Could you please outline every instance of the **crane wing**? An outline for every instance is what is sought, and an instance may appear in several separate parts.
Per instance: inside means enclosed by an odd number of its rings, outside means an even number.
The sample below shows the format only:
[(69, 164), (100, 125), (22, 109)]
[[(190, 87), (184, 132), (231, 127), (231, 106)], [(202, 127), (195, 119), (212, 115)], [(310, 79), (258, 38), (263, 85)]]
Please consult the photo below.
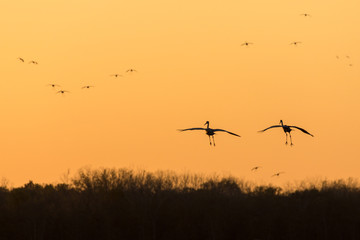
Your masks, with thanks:
[(280, 125), (276, 125), (272, 126), (258, 132), (263, 132), (269, 129), (277, 127), (283, 127)]
[(314, 136), (304, 129), (301, 128), (296, 126), (289, 126), (289, 127), (298, 129), (304, 133), (309, 135), (313, 137), (314, 137)]
[(219, 131), (225, 132), (238, 137), (242, 137), (234, 133), (221, 129), (213, 129), (214, 132)]
[(204, 128), (189, 128), (187, 129), (178, 129), (178, 131), (182, 131), (195, 130), (207, 130)]

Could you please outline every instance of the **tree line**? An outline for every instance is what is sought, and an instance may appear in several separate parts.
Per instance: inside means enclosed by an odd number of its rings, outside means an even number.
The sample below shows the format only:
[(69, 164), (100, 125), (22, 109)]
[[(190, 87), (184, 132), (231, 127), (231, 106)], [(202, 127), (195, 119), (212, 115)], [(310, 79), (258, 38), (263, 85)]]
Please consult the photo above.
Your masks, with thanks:
[(74, 177), (64, 183), (52, 184), (38, 184), (31, 181), (20, 187), (12, 188), (5, 186), (0, 187), (0, 240), (15, 239), (67, 239), (121, 239), (138, 240), (172, 239), (176, 240), (227, 239), (265, 239), (360, 239), (360, 189), (358, 183), (354, 180), (323, 181), (316, 184), (308, 183), (293, 189), (286, 190), (270, 185), (255, 185), (233, 177), (204, 176), (195, 174), (177, 174), (170, 172), (157, 172), (137, 171), (130, 169), (81, 169)]

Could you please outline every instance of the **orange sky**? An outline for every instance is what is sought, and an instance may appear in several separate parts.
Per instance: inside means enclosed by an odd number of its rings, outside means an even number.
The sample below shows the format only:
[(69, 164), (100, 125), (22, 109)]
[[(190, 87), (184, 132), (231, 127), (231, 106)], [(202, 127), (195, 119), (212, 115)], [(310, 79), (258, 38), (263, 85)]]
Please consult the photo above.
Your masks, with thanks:
[[(0, 119), (0, 174), (16, 186), (31, 180), (38, 182), (56, 182), (67, 169), (74, 171), (84, 166), (99, 167), (128, 167), (208, 173), (230, 173), (241, 178), (276, 184), (320, 177), (335, 178), (358, 177), (360, 165), (360, 113), (359, 43), (360, 39), (360, 2), (356, 0), (306, 0), (298, 1), (276, 0), (179, 1), (159, 0), (144, 1), (136, 0), (5, 0), (0, 2), (0, 66)], [(281, 129), (274, 129), (259, 135), (257, 131), (279, 123), (280, 118), (287, 124), (300, 126), (315, 134), (314, 138), (297, 131), (293, 132), (294, 147), (284, 146), (285, 135)], [(224, 129), (240, 134), (242, 139), (224, 133), (216, 134), (216, 147), (210, 147), (207, 136), (202, 132), (177, 132), (179, 128), (201, 127), (208, 119), (211, 127)], [(55, 82), (72, 93), (62, 96), (46, 85)], [(287, 172), (280, 178), (269, 178), (276, 171)], [(257, 164), (262, 167), (256, 174), (249, 170)], [(127, 68), (135, 68), (139, 73), (125, 74)], [(250, 47), (240, 46), (245, 41), (254, 42)], [(81, 90), (83, 85), (94, 85), (96, 88)], [(115, 73), (124, 74), (123, 78), (109, 77)], [(302, 41), (298, 47), (289, 44), (294, 41)], [(31, 60), (39, 61), (39, 65), (27, 64)], [(312, 17), (301, 17), (301, 13), (310, 13)], [(25, 63), (19, 62), (18, 57), (25, 58)]]

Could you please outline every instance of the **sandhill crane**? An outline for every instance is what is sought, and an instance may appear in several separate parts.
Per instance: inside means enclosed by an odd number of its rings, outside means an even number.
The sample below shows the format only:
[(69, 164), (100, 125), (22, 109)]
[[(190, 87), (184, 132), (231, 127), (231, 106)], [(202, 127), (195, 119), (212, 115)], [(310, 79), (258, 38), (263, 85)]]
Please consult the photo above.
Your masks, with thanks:
[(24, 62), (24, 59), (20, 57), (18, 59), (22, 62)]
[(93, 87), (95, 86), (85, 85), (87, 86), (83, 86), (82, 89), (88, 89)]
[(71, 93), (68, 91), (64, 90), (60, 90), (56, 93), (61, 93), (62, 95), (66, 93)]
[(241, 44), (241, 46), (249, 46), (249, 45), (254, 43), (250, 42), (243, 42), (245, 43)]
[(314, 137), (313, 135), (306, 131), (306, 130), (296, 126), (291, 126), (283, 125), (283, 121), (281, 119), (280, 121), (280, 125), (276, 125), (272, 126), (258, 132), (263, 132), (269, 129), (278, 127), (282, 127), (284, 132), (285, 132), (286, 136), (286, 140), (285, 144), (288, 144), (287, 139), (288, 139), (288, 135), (286, 134), (289, 134), (291, 143), (291, 147), (293, 145), (292, 140), (291, 133), (290, 133), (293, 129), (291, 128), (295, 128), (298, 129), (304, 133), (305, 133), (313, 137)]
[(39, 62), (33, 60), (28, 63), (31, 64), (37, 65), (38, 63)]
[(301, 43), (303, 42), (295, 41), (293, 42), (291, 42), (290, 45), (292, 45), (296, 46)]
[(46, 86), (49, 86), (53, 88), (58, 87), (62, 87), (60, 85), (56, 84), (49, 84)]
[(114, 76), (115, 78), (120, 77), (124, 76), (123, 75), (117, 74), (113, 74), (109, 76)]
[(125, 71), (127, 72), (131, 72), (129, 73), (136, 72), (138, 71), (134, 69), (129, 69), (127, 70)]
[(214, 148), (215, 146), (215, 142), (214, 138), (215, 132), (219, 131), (221, 132), (225, 132), (238, 137), (242, 137), (234, 133), (230, 132), (226, 130), (220, 129), (215, 129), (209, 128), (209, 121), (208, 121), (203, 125), (207, 125), (207, 127), (205, 128), (193, 128), (183, 129), (179, 129), (179, 131), (197, 130), (205, 130), (207, 135), (209, 136), (210, 145), (212, 145), (211, 138), (212, 136), (213, 142)]
[(299, 15), (306, 17), (311, 17), (311, 15), (307, 13), (304, 13)]
[(262, 167), (260, 166), (256, 166), (252, 168), (251, 171), (256, 171), (260, 168)]
[(284, 174), (286, 172), (279, 172), (274, 174), (270, 177), (277, 177), (281, 175), (279, 174)]

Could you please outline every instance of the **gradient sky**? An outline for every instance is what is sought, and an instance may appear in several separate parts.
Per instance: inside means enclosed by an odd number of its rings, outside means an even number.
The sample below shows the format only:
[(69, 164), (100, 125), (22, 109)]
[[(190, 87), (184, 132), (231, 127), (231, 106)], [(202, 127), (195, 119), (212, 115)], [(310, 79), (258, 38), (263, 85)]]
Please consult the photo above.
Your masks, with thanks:
[[(360, 4), (359, 0), (305, 0), (299, 1), (277, 0), (242, 0), (208, 1), (174, 0), (1, 0), (0, 5), (0, 120), (0, 176), (8, 179), (16, 186), (30, 181), (52, 183), (60, 180), (61, 175), (69, 169), (73, 172), (82, 167), (126, 167), (185, 172), (231, 174), (244, 179), (277, 184), (309, 179), (358, 177), (360, 166), (360, 80), (359, 76)], [(208, 119), (211, 127), (224, 129), (240, 134), (241, 139), (221, 132), (215, 136), (217, 147), (211, 147), (204, 132), (177, 132), (180, 128), (201, 127)], [(279, 123), (280, 118), (287, 124), (302, 127), (314, 134), (314, 138), (297, 131), (293, 132), (294, 147), (285, 146), (285, 133), (280, 128), (261, 133), (257, 131)], [(62, 96), (47, 85), (54, 82), (72, 93)], [(279, 178), (270, 178), (272, 174), (279, 171), (287, 172)], [(255, 164), (264, 167), (255, 173), (249, 171)], [(136, 68), (139, 73), (125, 74), (128, 68)], [(254, 42), (250, 47), (240, 46), (244, 41)], [(81, 90), (83, 85), (94, 85), (96, 88)], [(123, 78), (109, 77), (115, 73), (124, 74)], [(302, 41), (298, 47), (289, 44), (294, 41)], [(27, 64), (31, 60), (39, 61), (39, 65)], [(302, 17), (301, 13), (310, 13), (312, 17)], [(19, 62), (18, 57), (25, 58), (25, 63)]]

